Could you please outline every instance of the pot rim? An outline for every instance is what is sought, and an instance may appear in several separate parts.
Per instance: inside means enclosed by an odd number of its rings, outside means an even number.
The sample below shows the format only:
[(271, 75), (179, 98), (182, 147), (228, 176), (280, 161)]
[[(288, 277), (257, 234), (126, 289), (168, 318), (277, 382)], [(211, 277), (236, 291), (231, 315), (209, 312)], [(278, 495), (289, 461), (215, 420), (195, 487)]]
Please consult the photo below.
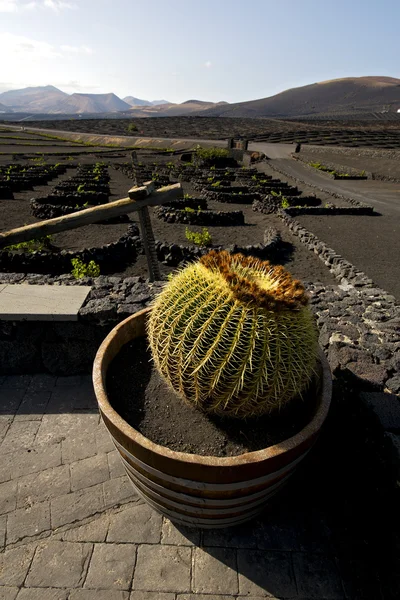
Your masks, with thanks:
[(101, 344), (95, 358), (92, 371), (94, 389), (100, 411), (111, 423), (115, 427), (137, 444), (158, 455), (177, 461), (214, 467), (233, 467), (266, 460), (281, 455), (302, 445), (309, 439), (317, 435), (327, 416), (331, 402), (332, 388), (332, 377), (328, 361), (320, 347), (318, 355), (321, 363), (322, 370), (321, 381), (320, 402), (312, 419), (306, 426), (293, 436), (266, 448), (229, 457), (206, 456), (172, 450), (166, 446), (159, 445), (147, 438), (123, 419), (110, 403), (106, 389), (106, 378), (105, 355), (110, 344), (133, 319), (146, 319), (152, 307), (148, 307), (130, 316), (113, 328)]

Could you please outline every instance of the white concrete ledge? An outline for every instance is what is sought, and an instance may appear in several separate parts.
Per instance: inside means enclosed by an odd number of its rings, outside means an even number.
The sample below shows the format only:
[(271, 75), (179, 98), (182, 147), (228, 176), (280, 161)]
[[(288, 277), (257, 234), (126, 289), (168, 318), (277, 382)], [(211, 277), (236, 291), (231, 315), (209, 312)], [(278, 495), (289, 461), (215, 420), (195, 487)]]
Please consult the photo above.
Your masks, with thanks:
[(63, 286), (16, 284), (0, 285), (0, 320), (28, 321), (77, 321), (79, 311), (91, 289), (89, 286)]

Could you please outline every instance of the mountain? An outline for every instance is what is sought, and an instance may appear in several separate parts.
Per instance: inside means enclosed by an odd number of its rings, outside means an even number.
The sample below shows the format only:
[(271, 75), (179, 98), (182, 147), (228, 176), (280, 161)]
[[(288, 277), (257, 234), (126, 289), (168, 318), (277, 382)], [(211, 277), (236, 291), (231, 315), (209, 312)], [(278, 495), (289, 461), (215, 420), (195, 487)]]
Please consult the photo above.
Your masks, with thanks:
[(273, 96), (257, 100), (226, 105), (219, 105), (201, 112), (201, 116), (246, 117), (293, 117), (345, 113), (357, 114), (371, 112), (381, 112), (385, 110), (396, 112), (400, 107), (400, 79), (381, 76), (370, 76), (330, 80), (290, 89)]
[(31, 87), (4, 92), (0, 94), (0, 102), (11, 108), (15, 111), (27, 111), (47, 113), (54, 112), (58, 106), (68, 95), (57, 88), (50, 85), (49, 86)]
[(151, 106), (152, 102), (145, 100), (139, 99), (135, 97), (131, 96), (126, 97), (122, 100), (131, 106)]
[(67, 97), (57, 105), (57, 109), (51, 112), (72, 114), (79, 113), (104, 113), (125, 111), (131, 109), (130, 105), (122, 100), (113, 93), (103, 94), (89, 94), (75, 93)]
[(7, 112), (13, 112), (10, 108), (5, 105), (0, 103), (0, 113)]
[(151, 105), (156, 106), (161, 105), (170, 104), (170, 102), (166, 100), (153, 100), (152, 102), (151, 100)]
[(150, 117), (185, 116), (195, 114), (201, 114), (209, 109), (214, 109), (222, 105), (228, 105), (224, 102), (216, 103), (191, 99), (180, 104), (174, 104), (172, 103), (160, 105), (155, 105), (148, 107), (134, 107), (129, 111), (129, 115), (137, 118)]

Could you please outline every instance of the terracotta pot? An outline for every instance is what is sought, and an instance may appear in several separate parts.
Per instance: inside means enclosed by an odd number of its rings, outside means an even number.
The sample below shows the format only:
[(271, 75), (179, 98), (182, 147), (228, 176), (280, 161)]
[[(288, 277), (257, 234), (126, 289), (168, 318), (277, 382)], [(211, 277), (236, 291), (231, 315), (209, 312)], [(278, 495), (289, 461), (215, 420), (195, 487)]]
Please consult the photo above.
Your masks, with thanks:
[(330, 368), (324, 355), (320, 350), (320, 371), (315, 414), (310, 423), (294, 436), (278, 444), (259, 450), (232, 457), (221, 457), (203, 456), (174, 451), (150, 441), (127, 423), (112, 407), (107, 396), (106, 377), (108, 366), (124, 344), (139, 336), (145, 336), (145, 321), (151, 309), (146, 309), (131, 316), (113, 329), (99, 348), (94, 364), (93, 377), (95, 391), (102, 417), (123, 460), (127, 473), (138, 493), (159, 512), (174, 521), (186, 525), (210, 528), (220, 528), (245, 522), (261, 512), (267, 502), (285, 483), (297, 465), (305, 456), (315, 442), (330, 407), (332, 387)]

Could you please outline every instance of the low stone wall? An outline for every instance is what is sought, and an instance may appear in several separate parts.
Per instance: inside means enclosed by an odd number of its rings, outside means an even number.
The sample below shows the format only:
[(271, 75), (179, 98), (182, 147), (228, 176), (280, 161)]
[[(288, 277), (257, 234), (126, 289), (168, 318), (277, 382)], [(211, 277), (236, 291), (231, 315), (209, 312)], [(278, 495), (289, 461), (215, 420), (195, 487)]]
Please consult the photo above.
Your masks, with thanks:
[(333, 179), (340, 179), (359, 180), (372, 179), (373, 177), (371, 172), (364, 171), (364, 175), (360, 175), (360, 171), (353, 167), (343, 165), (329, 161), (324, 160), (322, 164), (329, 169), (338, 173), (348, 174), (349, 175), (338, 176), (333, 174), (311, 166), (309, 163), (313, 161), (309, 157), (305, 158), (305, 156), (300, 154), (296, 154), (291, 157), (300, 161), (309, 169), (315, 172), (316, 171), (320, 172), (328, 178)]
[(308, 215), (370, 215), (374, 214), (373, 208), (369, 206), (361, 207), (339, 207), (335, 206), (325, 207), (299, 207), (291, 207), (284, 209), (286, 213), (291, 216)]
[(243, 212), (239, 211), (224, 212), (218, 211), (202, 211), (202, 210), (193, 212), (182, 210), (177, 210), (162, 206), (156, 209), (156, 214), (158, 218), (163, 220), (168, 223), (178, 223), (202, 226), (237, 226), (244, 225), (245, 222)]
[(364, 207), (374, 208), (369, 205), (352, 198), (343, 195), (339, 193), (333, 192), (329, 190), (329, 191), (320, 186), (317, 186), (306, 181), (298, 177), (293, 176), (286, 173), (283, 169), (279, 168), (276, 164), (269, 164), (273, 169), (284, 176), (289, 177), (295, 180), (296, 182), (305, 184), (309, 187), (313, 188), (325, 193), (329, 193), (333, 197), (335, 197), (343, 200), (354, 206), (366, 208)]
[(0, 272), (9, 273), (39, 273), (66, 274), (72, 271), (71, 259), (77, 258), (88, 264), (93, 259), (100, 267), (100, 271), (106, 273), (115, 270), (116, 263), (118, 267), (127, 262), (134, 262), (141, 244), (138, 228), (136, 224), (130, 224), (126, 233), (118, 241), (96, 248), (89, 248), (74, 252), (63, 250), (59, 252), (51, 252), (39, 251), (30, 253), (4, 250), (0, 252)]

